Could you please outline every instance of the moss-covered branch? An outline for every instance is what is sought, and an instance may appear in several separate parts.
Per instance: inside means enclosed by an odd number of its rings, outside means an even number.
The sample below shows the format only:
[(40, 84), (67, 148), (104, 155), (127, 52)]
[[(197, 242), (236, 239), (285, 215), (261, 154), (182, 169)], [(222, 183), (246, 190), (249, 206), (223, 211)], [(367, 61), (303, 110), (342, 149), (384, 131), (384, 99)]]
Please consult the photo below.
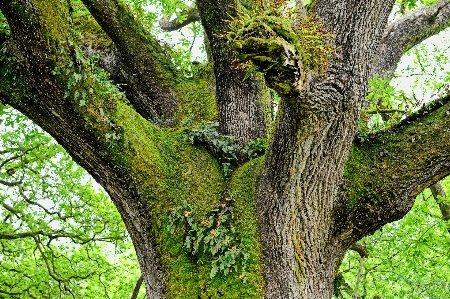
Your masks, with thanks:
[[(191, 145), (183, 132), (173, 129), (159, 128), (146, 120), (130, 106), (126, 97), (91, 60), (84, 57), (73, 40), (69, 19), (64, 18), (69, 9), (58, 0), (50, 1), (26, 1), (13, 5), (2, 3), (0, 7), (11, 25), (11, 35), (16, 38), (3, 42), (0, 63), (0, 100), (21, 111), (54, 137), (82, 167), (86, 169), (108, 192), (122, 216), (132, 239), (147, 287), (147, 296), (153, 298), (191, 298), (214, 296), (219, 293), (225, 298), (257, 298), (262, 292), (262, 278), (260, 268), (254, 202), (254, 184), (261, 165), (253, 161), (236, 173), (229, 187), (229, 196), (234, 203), (237, 218), (235, 228), (245, 250), (250, 253), (246, 267), (250, 273), (246, 274), (247, 285), (238, 274), (211, 278), (211, 261), (204, 260), (200, 263), (194, 263), (182, 249), (182, 243), (175, 237), (168, 235), (164, 229), (169, 211), (186, 201), (197, 211), (199, 217), (204, 216), (223, 200), (225, 184), (223, 175), (217, 162), (206, 150)], [(59, 22), (49, 27), (41, 20), (42, 16), (53, 16)], [(197, 79), (186, 83), (201, 89), (203, 93), (208, 89), (197, 87)], [(202, 111), (206, 118), (214, 116), (214, 111)], [(189, 90), (197, 91), (191, 86)]]
[(383, 38), (379, 47), (372, 73), (382, 76), (392, 76), (400, 59), (407, 50), (420, 43), (429, 37), (438, 33), (450, 25), (450, 2), (447, 0), (439, 0), (435, 5), (428, 7), (422, 7), (417, 9), (400, 19), (389, 25), (385, 30)]
[(386, 223), (402, 218), (411, 208), (417, 195), (423, 190), (436, 182), (450, 173), (450, 133), (448, 129), (450, 125), (450, 95), (423, 109), (417, 114), (405, 120), (399, 125), (387, 131), (383, 132), (360, 144), (355, 144), (346, 164), (345, 172), (347, 201), (336, 210), (337, 225), (336, 234), (350, 244), (362, 237), (373, 232)]
[(176, 104), (176, 97), (172, 90), (175, 79), (175, 70), (171, 64), (170, 59), (165, 53), (165, 49), (159, 44), (157, 40), (148, 33), (140, 23), (136, 21), (124, 2), (119, 0), (102, 0), (98, 1), (82, 0), (98, 23), (114, 43), (117, 48), (122, 70), (120, 80), (124, 82), (124, 87), (132, 104), (141, 115), (148, 120), (158, 120), (162, 118), (170, 122), (172, 120)]

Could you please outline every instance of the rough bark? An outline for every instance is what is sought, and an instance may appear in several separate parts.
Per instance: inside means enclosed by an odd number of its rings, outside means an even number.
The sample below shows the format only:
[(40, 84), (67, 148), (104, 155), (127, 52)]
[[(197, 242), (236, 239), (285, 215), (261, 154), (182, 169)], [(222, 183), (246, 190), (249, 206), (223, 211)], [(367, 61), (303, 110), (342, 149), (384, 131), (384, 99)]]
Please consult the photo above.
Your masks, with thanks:
[(155, 39), (147, 33), (144, 29), (134, 18), (123, 2), (116, 0), (107, 0), (95, 1), (85, 0), (83, 2), (93, 16), (112, 40), (117, 50), (116, 59), (120, 60), (120, 71), (116, 73), (118, 81), (122, 83), (129, 99), (138, 112), (146, 119), (152, 121), (164, 120), (171, 123), (176, 106), (175, 94), (173, 90), (174, 70), (164, 55), (164, 50)]
[(335, 226), (337, 236), (349, 246), (363, 236), (371, 233), (386, 223), (400, 219), (410, 210), (417, 195), (423, 190), (449, 174), (449, 166), (447, 149), (449, 145), (447, 133), (444, 128), (448, 126), (449, 118), (448, 113), (450, 96), (440, 100), (446, 104), (435, 103), (435, 107), (429, 107), (411, 118), (405, 120), (397, 127), (373, 137), (370, 141), (359, 144), (355, 144), (346, 165), (345, 177), (347, 194), (348, 198), (343, 206), (335, 210), (340, 219)]
[(340, 50), (337, 58), (323, 77), (310, 76), (299, 96), (293, 99), (285, 95), (278, 116), (278, 122), (258, 185), (257, 207), (263, 251), (266, 286), (266, 298), (331, 298), (334, 272), (345, 250), (350, 244), (342, 244), (334, 238), (332, 231), (334, 227), (333, 211), (342, 193), (344, 163), (352, 143), (361, 105), (366, 92), (370, 62), (374, 60), (373, 49), (377, 48), (394, 1), (335, 1), (329, 2), (318, 2), (314, 9), (319, 19), (324, 21), (327, 29), (336, 33), (336, 44)]
[(246, 75), (246, 71), (241, 69), (237, 69), (237, 63), (233, 52), (224, 36), (229, 31), (228, 26), (231, 17), (237, 17), (237, 13), (238, 1), (224, 1), (198, 0), (197, 4), (204, 29), (208, 38), (211, 50), (212, 59), (214, 63), (215, 84), (219, 118), (219, 129), (222, 134), (236, 137), (238, 144), (244, 145), (251, 140), (265, 136), (268, 120), (262, 106), (268, 104), (269, 91), (265, 88), (262, 80), (254, 75), (245, 79)]
[[(390, 221), (401, 218), (410, 208), (417, 194), (449, 173), (450, 165), (449, 127), (448, 96), (441, 103), (364, 143), (354, 143), (357, 121), (367, 90), (368, 79), (380, 62), (377, 58), (383, 45), (388, 16), (394, 4), (393, 0), (377, 0), (313, 1), (309, 8), (330, 32), (335, 33), (336, 56), (323, 76), (299, 67), (298, 53), (292, 53), (290, 63), (280, 64), (264, 74), (267, 84), (279, 88), (282, 99), (269, 149), (264, 159), (249, 162), (238, 169), (226, 185), (211, 155), (186, 143), (182, 134), (173, 129), (159, 128), (147, 121), (164, 115), (170, 119), (175, 103), (186, 90), (174, 95), (172, 67), (163, 50), (132, 18), (120, 0), (83, 1), (117, 48), (119, 59), (111, 64), (119, 70), (118, 81), (127, 84), (126, 95), (135, 108), (129, 107), (127, 100), (105, 80), (101, 81), (93, 68), (79, 58), (66, 4), (59, 1), (17, 0), (0, 2), (0, 9), (7, 18), (12, 33), (1, 38), (4, 56), (0, 63), (0, 98), (25, 114), (47, 131), (107, 190), (122, 216), (135, 246), (149, 298), (209, 297), (244, 298), (331, 298), (336, 271), (346, 250), (356, 241)], [(186, 199), (205, 215), (228, 195), (234, 201), (237, 227), (245, 247), (251, 251), (250, 278), (247, 284), (232, 276), (210, 279), (207, 265), (193, 264), (188, 255), (164, 233), (163, 222), (168, 212)], [(226, 19), (237, 14), (230, 2), (198, 0), (197, 5), (210, 43), (214, 66), (219, 117), (222, 133), (236, 136), (241, 144), (265, 134), (266, 122), (260, 102), (262, 80), (252, 77), (244, 81), (245, 71), (232, 69), (234, 56), (226, 40), (220, 37), (228, 30)], [(263, 291), (260, 273), (262, 264), (265, 283)], [(83, 103), (75, 92), (88, 95)], [(67, 84), (76, 77), (75, 85)]]

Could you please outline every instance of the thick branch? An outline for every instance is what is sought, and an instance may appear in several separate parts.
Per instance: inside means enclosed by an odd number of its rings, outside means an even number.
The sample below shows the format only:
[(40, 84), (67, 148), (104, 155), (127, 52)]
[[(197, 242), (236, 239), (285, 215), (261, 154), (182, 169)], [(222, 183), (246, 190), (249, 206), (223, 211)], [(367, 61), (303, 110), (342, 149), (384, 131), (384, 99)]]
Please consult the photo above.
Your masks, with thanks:
[(119, 0), (104, 0), (96, 1), (84, 0), (83, 2), (100, 25), (112, 40), (116, 46), (118, 51), (118, 58), (122, 66), (119, 80), (124, 84), (124, 88), (130, 101), (139, 113), (148, 120), (158, 120), (162, 117), (166, 120), (170, 122), (173, 116), (176, 104), (175, 96), (171, 89), (173, 83), (175, 71), (170, 63), (170, 59), (164, 55), (165, 51), (159, 44), (156, 39), (149, 35), (141, 25), (134, 18), (123, 2)]
[(419, 8), (402, 18), (389, 25), (386, 29), (381, 43), (378, 49), (376, 59), (372, 73), (382, 77), (391, 76), (395, 70), (400, 59), (406, 51), (423, 41), (429, 37), (436, 34), (450, 25), (450, 2), (447, 0), (440, 0), (433, 6)]
[(214, 68), (219, 117), (219, 132), (225, 135), (235, 136), (237, 141), (240, 145), (244, 145), (250, 140), (264, 136), (268, 119), (267, 115), (261, 105), (269, 106), (270, 98), (268, 89), (265, 87), (262, 78), (252, 75), (247, 78), (246, 71), (236, 68), (235, 57), (233, 51), (227, 43), (227, 39), (223, 37), (229, 30), (229, 22), (232, 17), (237, 17), (237, 1), (228, 1), (198, 0), (197, 5), (201, 18), (204, 29), (211, 47), (211, 55), (214, 62)]
[(371, 140), (358, 145), (355, 145), (347, 162), (345, 176), (347, 182), (346, 189), (348, 200), (345, 208), (350, 211), (345, 219), (342, 215), (342, 210), (337, 209), (338, 217), (341, 221), (336, 225), (337, 233), (349, 246), (362, 237), (373, 232), (386, 223), (400, 219), (410, 210), (416, 197), (422, 190), (436, 182), (450, 173), (450, 133), (448, 129), (450, 125), (450, 96), (447, 96), (439, 102), (434, 103), (434, 107), (428, 107), (416, 115), (403, 121), (399, 126), (375, 136)]
[(165, 31), (175, 31), (184, 27), (192, 23), (200, 20), (200, 16), (198, 11), (195, 5), (192, 5), (186, 10), (180, 13), (183, 17), (182, 19), (178, 19), (178, 18), (171, 20), (168, 19), (167, 16), (163, 16), (159, 22), (161, 29)]
[[(155, 245), (151, 220), (148, 214), (148, 201), (146, 193), (137, 191), (138, 185), (124, 164), (123, 160), (117, 159), (127, 154), (133, 157), (123, 146), (124, 130), (147, 127), (148, 131), (142, 134), (150, 138), (152, 126), (145, 121), (126, 104), (121, 94), (96, 69), (89, 65), (81, 58), (72, 38), (72, 27), (65, 16), (69, 15), (68, 9), (62, 1), (34, 1), (0, 2), (0, 9), (7, 19), (11, 29), (11, 35), (14, 39), (4, 44), (4, 54), (7, 58), (3, 59), (0, 64), (0, 72), (2, 76), (0, 83), (0, 98), (2, 102), (9, 104), (27, 116), (55, 138), (81, 166), (87, 170), (107, 191), (114, 202), (126, 225), (134, 244), (141, 267), (149, 270), (143, 275), (147, 286), (147, 295), (151, 298), (164, 298), (164, 282)], [(145, 163), (151, 163), (152, 159), (147, 159)], [(133, 125), (124, 122), (138, 122)], [(136, 139), (130, 139), (129, 146)], [(46, 18), (52, 15), (51, 22)]]

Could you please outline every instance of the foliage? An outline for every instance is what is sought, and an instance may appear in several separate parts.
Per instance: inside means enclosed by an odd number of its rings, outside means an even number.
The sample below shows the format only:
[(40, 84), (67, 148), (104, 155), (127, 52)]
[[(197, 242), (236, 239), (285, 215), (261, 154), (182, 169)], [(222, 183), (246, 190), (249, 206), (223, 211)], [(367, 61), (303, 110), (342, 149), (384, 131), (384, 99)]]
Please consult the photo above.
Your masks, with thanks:
[(201, 122), (200, 124), (193, 126), (188, 132), (188, 138), (192, 144), (200, 144), (207, 145), (214, 155), (218, 157), (222, 167), (225, 177), (228, 177), (231, 173), (231, 165), (236, 164), (238, 159), (237, 152), (242, 152), (247, 155), (248, 159), (251, 160), (263, 154), (268, 145), (266, 139), (258, 139), (249, 141), (245, 146), (241, 146), (235, 142), (235, 138), (232, 136), (222, 135), (218, 133), (219, 122)]
[(363, 140), (370, 134), (386, 128), (388, 128), (400, 122), (404, 116), (408, 115), (417, 108), (419, 104), (405, 95), (405, 91), (400, 90), (391, 84), (391, 79), (387, 78), (381, 78), (376, 75), (368, 82), (370, 87), (366, 99), (368, 103), (367, 107), (362, 110), (358, 128), (358, 137)]
[(246, 262), (250, 255), (240, 248), (240, 241), (236, 234), (236, 230), (232, 222), (233, 218), (231, 202), (229, 200), (209, 212), (204, 220), (198, 221), (194, 217), (195, 212), (185, 200), (182, 206), (176, 208), (171, 211), (166, 229), (169, 233), (173, 235), (176, 227), (181, 225), (184, 229), (184, 234), (183, 247), (195, 263), (204, 255), (210, 256), (212, 260), (210, 276), (212, 278), (219, 274), (226, 275), (232, 272), (237, 273), (241, 273), (240, 276), (245, 282), (245, 276)]
[[(0, 140), (0, 216), (2, 220), (0, 227), (0, 297), (7, 298), (98, 298), (99, 294), (109, 298), (112, 294), (124, 297), (129, 296), (139, 273), (136, 260), (133, 255), (126, 257), (118, 253), (130, 250), (131, 243), (128, 239), (123, 223), (117, 211), (104, 192), (95, 187), (83, 169), (77, 166), (60, 146), (23, 116), (10, 108), (1, 105), (0, 112), (1, 135)], [(114, 279), (117, 273), (121, 273), (121, 280)], [(122, 268), (124, 264), (129, 265), (128, 269)]]

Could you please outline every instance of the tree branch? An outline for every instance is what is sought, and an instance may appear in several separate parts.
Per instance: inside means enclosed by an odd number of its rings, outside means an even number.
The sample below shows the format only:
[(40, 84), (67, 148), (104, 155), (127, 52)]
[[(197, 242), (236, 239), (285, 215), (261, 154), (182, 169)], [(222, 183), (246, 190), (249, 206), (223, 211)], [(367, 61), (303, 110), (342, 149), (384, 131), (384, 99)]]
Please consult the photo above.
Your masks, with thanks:
[[(446, 193), (441, 183), (439, 182), (438, 182), (430, 186), (430, 189), (434, 198), (440, 209), (442, 216), (442, 220), (446, 222), (450, 220), (450, 205), (447, 201), (443, 201), (442, 198), (438, 198), (440, 197), (444, 197), (443, 198), (447, 197)], [(447, 228), (450, 234), (450, 227)]]
[(196, 22), (200, 20), (200, 16), (198, 11), (195, 5), (191, 5), (187, 10), (181, 12), (181, 14), (182, 18), (178, 18), (171, 20), (168, 19), (167, 16), (163, 16), (159, 22), (159, 24), (162, 30), (170, 32), (171, 31), (175, 31), (184, 27), (194, 22)]
[[(235, 54), (224, 35), (229, 31), (229, 22), (233, 17), (237, 17), (237, 1), (214, 0), (199, 0), (196, 2), (206, 35), (211, 46), (210, 51), (211, 57), (214, 63), (214, 71), (216, 86), (216, 96), (218, 105), (219, 127), (220, 134), (236, 137), (236, 142), (241, 146), (246, 144), (250, 140), (265, 136), (268, 120), (265, 111), (263, 111), (262, 105), (270, 105), (270, 99), (269, 91), (265, 86), (262, 78), (252, 74), (248, 77), (245, 70), (236, 68)], [(246, 1), (249, 9), (252, 9), (253, 1)], [(239, 157), (245, 157), (245, 154), (241, 153)]]
[[(132, 174), (131, 168), (136, 167), (135, 159), (140, 160), (139, 165), (160, 173), (159, 165), (154, 161), (159, 151), (153, 139), (156, 129), (131, 108), (124, 97), (105, 75), (83, 58), (74, 41), (73, 28), (67, 20), (68, 8), (65, 3), (58, 0), (44, 1), (31, 0), (18, 2), (0, 1), (0, 9), (5, 16), (11, 29), (12, 39), (3, 44), (4, 58), (0, 63), (0, 98), (3, 103), (9, 104), (27, 116), (55, 138), (81, 166), (87, 170), (106, 190), (118, 209), (134, 243), (137, 255), (142, 267), (150, 269), (144, 277), (145, 283), (153, 288), (147, 288), (147, 295), (152, 298), (163, 298), (164, 282), (158, 254), (156, 250), (153, 223), (148, 214), (149, 192), (139, 192), (138, 188), (144, 189), (142, 180), (138, 186), (136, 175)], [(136, 53), (136, 57), (145, 60), (155, 56), (145, 53)], [(130, 47), (146, 39), (142, 35), (140, 40), (130, 40)], [(144, 145), (152, 144), (152, 155), (147, 156), (149, 151)], [(138, 81), (142, 85), (149, 83), (141, 76)], [(150, 86), (151, 92), (159, 92), (158, 86)], [(111, 11), (104, 10), (97, 12), (106, 15)], [(156, 172), (152, 172), (147, 178), (152, 177)], [(51, 22), (46, 18), (52, 15)], [(94, 5), (102, 1), (95, 1)]]
[[(424, 189), (433, 184), (450, 173), (450, 132), (448, 128), (450, 124), (450, 94), (438, 102), (435, 102), (393, 128), (375, 135), (369, 141), (355, 145), (346, 163), (346, 168), (345, 172), (347, 200), (340, 205), (335, 211), (338, 221), (336, 228), (336, 236), (344, 242), (347, 247), (364, 236), (372, 233), (385, 224), (402, 218), (411, 208), (417, 195)], [(341, 217), (345, 210), (349, 211), (347, 216)]]
[(143, 279), (142, 274), (137, 281), (131, 297), (131, 299), (136, 299), (139, 293), (139, 291), (143, 281)]
[(352, 250), (356, 252), (360, 255), (361, 258), (367, 258), (368, 256), (368, 251), (367, 246), (361, 243), (355, 243), (349, 248)]
[(407, 15), (389, 25), (386, 29), (382, 40), (377, 52), (374, 66), (372, 73), (382, 77), (388, 77), (392, 76), (402, 55), (411, 48), (431, 36), (436, 34), (450, 25), (450, 2), (447, 0), (440, 0), (434, 6), (418, 8)]
[(124, 3), (119, 0), (101, 0), (97, 1), (83, 0), (85, 5), (102, 28), (114, 43), (117, 48), (118, 53), (117, 57), (120, 61), (121, 69), (119, 81), (124, 84), (124, 88), (130, 101), (139, 113), (148, 120), (158, 120), (162, 117), (167, 121), (171, 122), (176, 106), (176, 99), (172, 90), (176, 72), (165, 52), (156, 39), (146, 32), (142, 25), (137, 22)]

